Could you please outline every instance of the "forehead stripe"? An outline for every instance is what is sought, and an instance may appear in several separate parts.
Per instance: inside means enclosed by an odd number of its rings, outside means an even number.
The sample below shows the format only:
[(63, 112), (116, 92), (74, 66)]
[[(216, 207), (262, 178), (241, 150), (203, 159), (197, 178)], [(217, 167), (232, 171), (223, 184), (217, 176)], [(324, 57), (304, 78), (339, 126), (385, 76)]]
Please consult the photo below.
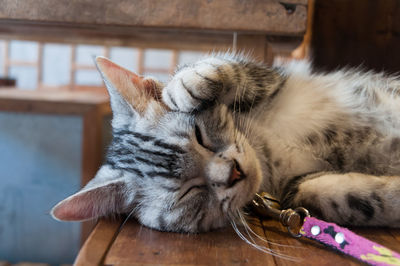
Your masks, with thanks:
[(140, 164), (138, 163), (146, 164), (150, 166), (154, 166), (165, 169), (166, 170), (171, 171), (171, 164), (167, 162), (155, 162), (151, 160), (146, 159), (142, 157), (136, 156), (135, 156), (131, 158), (116, 158), (116, 162), (114, 163), (125, 164)]
[(178, 176), (172, 172), (165, 172), (153, 171), (149, 171), (151, 172), (146, 172), (146, 175), (149, 177), (157, 177), (174, 178), (178, 178)]
[(123, 130), (114, 130), (113, 133), (114, 136), (127, 135), (131, 135), (132, 133), (131, 131), (122, 129)]
[(145, 135), (136, 132), (128, 131), (130, 130), (126, 130), (122, 129), (124, 130), (117, 130), (113, 131), (114, 138), (115, 137), (121, 136), (125, 135), (132, 136), (146, 142), (155, 140), (155, 138), (151, 136)]
[(153, 151), (141, 148), (140, 148), (136, 151), (140, 152), (154, 155), (162, 157), (170, 158), (173, 157), (175, 158), (176, 157), (172, 154), (168, 154), (163, 152), (157, 151)]
[[(148, 142), (153, 141), (154, 145), (165, 149), (173, 152), (182, 154), (186, 152), (183, 149), (177, 145), (171, 144), (166, 143), (159, 139), (157, 139), (151, 136), (149, 136), (134, 132), (131, 132), (127, 130), (121, 130), (117, 131), (114, 131), (114, 135), (118, 138), (114, 138), (117, 140), (122, 140), (122, 139), (117, 137), (123, 135), (127, 135), (132, 136), (143, 141)], [(138, 143), (133, 142), (129, 144), (131, 144), (137, 147), (139, 146)], [(132, 141), (127, 139), (127, 142)]]
[(171, 154), (159, 151), (155, 151), (143, 148), (140, 147), (140, 145), (132, 140), (128, 139), (130, 140), (126, 140), (127, 143), (137, 148), (138, 149), (134, 151), (136, 152), (139, 153), (145, 153), (150, 155), (154, 155), (162, 157), (171, 158), (171, 157), (175, 157), (174, 154)]
[(139, 156), (135, 156), (132, 152), (132, 156), (128, 158), (125, 156), (121, 157), (115, 156), (108, 156), (106, 163), (113, 167), (111, 168), (124, 170), (135, 173), (142, 177), (145, 175), (138, 169), (131, 166), (139, 166), (143, 164), (150, 166), (154, 166), (166, 170), (164, 171), (153, 171), (146, 173), (146, 176), (152, 177), (159, 176), (169, 178), (173, 177), (174, 178), (178, 177), (174, 170), (177, 170), (176, 166), (174, 161), (169, 160), (163, 160), (158, 162), (151, 160)]
[(170, 166), (167, 162), (156, 162), (149, 160), (146, 159), (141, 157), (134, 157), (134, 159), (140, 162), (147, 164), (147, 165), (159, 167), (168, 170), (170, 170), (171, 167)]
[(168, 150), (173, 151), (173, 152), (182, 154), (185, 153), (183, 149), (177, 145), (171, 144), (166, 143), (160, 140), (156, 140), (154, 143), (155, 146), (158, 146)]
[(144, 135), (134, 132), (132, 132), (132, 135), (137, 138), (147, 142), (150, 141), (152, 141), (156, 138), (150, 136)]
[(138, 176), (142, 178), (144, 177), (144, 174), (138, 169), (131, 167), (117, 167), (117, 169), (123, 170), (134, 173)]
[(111, 158), (107, 158), (106, 164), (110, 165), (113, 169), (123, 170), (134, 173), (140, 177), (142, 177), (144, 176), (142, 172), (140, 170), (133, 167), (124, 167), (118, 166), (116, 162), (114, 162)]
[(132, 153), (129, 149), (123, 148), (119, 149), (113, 149), (109, 151), (110, 153), (110, 157), (111, 155), (113, 156), (117, 156), (130, 155)]

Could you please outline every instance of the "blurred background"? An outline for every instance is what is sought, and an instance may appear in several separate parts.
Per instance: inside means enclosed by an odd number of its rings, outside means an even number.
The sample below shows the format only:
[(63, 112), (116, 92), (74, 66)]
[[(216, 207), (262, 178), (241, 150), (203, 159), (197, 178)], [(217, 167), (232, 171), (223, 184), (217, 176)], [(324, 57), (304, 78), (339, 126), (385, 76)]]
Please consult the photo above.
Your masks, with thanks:
[(166, 82), (174, 70), (177, 64), (183, 64), (193, 62), (197, 60), (207, 52), (197, 51), (183, 51), (163, 49), (147, 49), (131, 47), (123, 47), (81, 44), (72, 44), (28, 41), (22, 40), (0, 40), (0, 50), (2, 51), (0, 59), (0, 74), (1, 76), (16, 80), (16, 87), (23, 90), (78, 89), (101, 87), (103, 86), (102, 81), (93, 63), (93, 56), (102, 55), (111, 59), (124, 67), (143, 75), (150, 75), (157, 78), (161, 81)]
[[(11, 108), (7, 107), (0, 115), (0, 260), (11, 262), (43, 262), (55, 264), (72, 263), (84, 238), (82, 234), (83, 229), (79, 223), (61, 223), (52, 219), (49, 214), (50, 209), (59, 201), (77, 191), (83, 184), (83, 173), (90, 163), (84, 160), (84, 156), (94, 157), (93, 153), (103, 155), (110, 136), (110, 125), (111, 114), (109, 109), (98, 115), (102, 118), (98, 124), (90, 122), (92, 118), (87, 118), (90, 127), (102, 132), (96, 137), (102, 140), (89, 144), (93, 136), (87, 136), (84, 126), (85, 117), (91, 111), (83, 110), (78, 113), (68, 111), (80, 100), (80, 104), (96, 106), (108, 105), (108, 98), (101, 79), (93, 63), (93, 56), (102, 55), (135, 72), (153, 76), (164, 82), (168, 80), (177, 64), (193, 62), (206, 52), (160, 49), (147, 49), (131, 47), (113, 47), (97, 45), (54, 43), (8, 39), (0, 41), (0, 47), (3, 52), (0, 58), (0, 74), (10, 84), (2, 89), (4, 101), (15, 101), (9, 97), (14, 97), (34, 105), (53, 103), (44, 113), (34, 107), (29, 110), (16, 110), (21, 102), (13, 102)], [(85, 155), (84, 145), (101, 145), (100, 148)], [(92, 102), (91, 98), (101, 96), (99, 102)], [(53, 101), (45, 97), (58, 97)], [(94, 168), (102, 159), (97, 159)], [(82, 91), (88, 93), (80, 97)], [(29, 95), (20, 93), (29, 91)], [(94, 174), (95, 168), (88, 177)]]
[(71, 264), (95, 223), (64, 223), (53, 221), (48, 212), (55, 203), (78, 190), (92, 178), (101, 163), (110, 135), (111, 112), (107, 95), (93, 62), (93, 56), (102, 55), (131, 70), (144, 75), (151, 75), (167, 83), (177, 65), (193, 62), (213, 51), (245, 51), (269, 65), (278, 56), (287, 59), (311, 59), (317, 70), (329, 71), (345, 66), (362, 66), (366, 69), (395, 73), (400, 70), (400, 0), (339, 0), (235, 1), (231, 0), (211, 1), (196, 0), (188, 1), (172, 0), (167, 6), (155, 1), (120, 1), (102, 0), (97, 1), (1, 0), (0, 5), (0, 265), (28, 263), (28, 265), (52, 265)]

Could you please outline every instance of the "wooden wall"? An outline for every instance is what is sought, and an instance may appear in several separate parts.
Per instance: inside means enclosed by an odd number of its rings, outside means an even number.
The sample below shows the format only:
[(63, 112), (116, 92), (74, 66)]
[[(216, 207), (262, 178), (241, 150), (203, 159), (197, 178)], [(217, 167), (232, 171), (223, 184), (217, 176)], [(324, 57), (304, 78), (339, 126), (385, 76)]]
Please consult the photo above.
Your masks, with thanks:
[(327, 70), (331, 70), (341, 66), (358, 66), (362, 64), (367, 69), (385, 70), (391, 72), (400, 71), (400, 0), (315, 0), (312, 31), (312, 38), (311, 43), (313, 59), (315, 66)]

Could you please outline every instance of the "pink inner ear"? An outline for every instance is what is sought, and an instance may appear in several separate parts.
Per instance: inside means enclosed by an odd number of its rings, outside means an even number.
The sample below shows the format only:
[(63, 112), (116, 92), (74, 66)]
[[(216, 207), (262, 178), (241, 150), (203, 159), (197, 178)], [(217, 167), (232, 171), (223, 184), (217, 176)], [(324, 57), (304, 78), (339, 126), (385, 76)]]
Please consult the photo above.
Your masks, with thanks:
[(143, 77), (140, 76), (114, 63), (106, 58), (102, 57), (97, 57), (96, 60), (97, 64), (101, 71), (117, 89), (122, 89), (122, 86), (126, 86), (126, 82), (129, 81), (133, 84), (135, 88), (140, 89), (144, 89), (143, 81)]
[(102, 186), (79, 192), (62, 201), (52, 209), (51, 213), (54, 218), (65, 221), (78, 221), (91, 219), (117, 212), (123, 207), (125, 202), (123, 192), (125, 190), (126, 182), (119, 180), (107, 183)]
[(84, 194), (78, 195), (73, 196), (65, 200), (56, 205), (52, 211), (52, 215), (59, 220), (66, 221), (75, 221), (86, 220), (95, 218), (99, 216), (99, 214), (96, 215), (94, 209), (94, 203), (92, 199), (86, 197), (87, 193), (82, 193)]
[(117, 90), (122, 97), (128, 103), (137, 111), (140, 113), (144, 113), (147, 109), (150, 103), (158, 102), (159, 108), (162, 104), (160, 103), (161, 93), (160, 84), (151, 79), (142, 77), (118, 65), (103, 57), (97, 57), (96, 59), (97, 65), (99, 69), (108, 82), (112, 84), (113, 89)]

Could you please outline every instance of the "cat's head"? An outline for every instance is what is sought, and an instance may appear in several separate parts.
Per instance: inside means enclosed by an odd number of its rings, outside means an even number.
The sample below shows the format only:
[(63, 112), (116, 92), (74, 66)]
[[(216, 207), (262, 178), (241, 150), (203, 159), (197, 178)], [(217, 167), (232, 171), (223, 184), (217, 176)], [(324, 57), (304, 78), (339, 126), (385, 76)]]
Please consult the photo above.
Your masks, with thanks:
[(121, 67), (102, 57), (97, 57), (96, 62), (110, 95), (113, 114), (113, 140), (108, 150), (105, 162), (91, 181), (80, 191), (57, 204), (51, 212), (56, 219), (70, 221), (80, 221), (120, 213), (131, 213), (143, 224), (149, 227), (165, 231), (188, 232), (200, 232), (224, 226), (233, 214), (251, 199), (259, 187), (261, 180), (261, 171), (255, 152), (241, 132), (237, 130), (232, 115), (224, 105), (219, 105), (197, 114), (172, 111), (162, 102), (161, 95), (163, 85), (153, 79), (141, 77)]

